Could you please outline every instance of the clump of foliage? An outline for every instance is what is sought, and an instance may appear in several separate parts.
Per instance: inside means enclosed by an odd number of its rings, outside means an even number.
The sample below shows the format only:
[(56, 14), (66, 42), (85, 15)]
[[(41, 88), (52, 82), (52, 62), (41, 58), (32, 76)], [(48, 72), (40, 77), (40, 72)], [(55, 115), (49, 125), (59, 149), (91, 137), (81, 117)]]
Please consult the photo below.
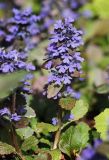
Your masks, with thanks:
[(0, 159), (3, 160), (68, 160), (109, 160), (109, 110), (108, 106), (109, 102), (109, 46), (108, 48), (109, 39), (108, 18), (109, 12), (108, 8), (109, 2), (101, 0), (88, 1), (84, 0), (64, 0), (60, 1), (56, 0), (45, 0), (41, 1), (37, 0), (26, 1), (14, 0), (10, 2), (0, 0), (0, 7), (1, 8), (0, 15), (0, 99)]

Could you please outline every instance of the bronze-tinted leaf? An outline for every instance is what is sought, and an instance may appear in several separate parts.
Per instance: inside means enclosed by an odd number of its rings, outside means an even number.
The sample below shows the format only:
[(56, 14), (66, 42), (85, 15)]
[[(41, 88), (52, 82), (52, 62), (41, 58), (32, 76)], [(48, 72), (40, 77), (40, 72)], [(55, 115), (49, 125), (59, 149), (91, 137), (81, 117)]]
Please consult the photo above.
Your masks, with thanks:
[(6, 143), (0, 142), (0, 156), (12, 154), (12, 153), (15, 154), (16, 154), (15, 149), (15, 148), (10, 145), (9, 145)]
[(23, 117), (22, 119), (14, 124), (15, 128), (25, 128), (28, 124), (29, 122), (27, 118)]
[(77, 71), (75, 71), (72, 75), (72, 77), (78, 78), (79, 76), (80, 78), (80, 73)]
[(62, 98), (59, 100), (59, 104), (61, 107), (62, 108), (67, 109), (65, 110), (70, 110), (75, 106), (76, 100), (74, 98), (68, 97), (66, 98)]
[(63, 86), (64, 85), (58, 86), (53, 83), (49, 85), (47, 89), (47, 97), (48, 99), (51, 98), (55, 97), (62, 88)]

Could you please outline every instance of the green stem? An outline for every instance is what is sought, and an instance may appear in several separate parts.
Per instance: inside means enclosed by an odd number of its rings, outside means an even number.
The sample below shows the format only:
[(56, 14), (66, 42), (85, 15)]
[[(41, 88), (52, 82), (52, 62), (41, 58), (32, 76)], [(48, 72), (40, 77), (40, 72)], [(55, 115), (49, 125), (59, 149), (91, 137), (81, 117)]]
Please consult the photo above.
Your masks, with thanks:
[[(21, 149), (20, 149), (17, 139), (16, 131), (14, 126), (12, 122), (11, 124), (11, 134), (13, 147), (14, 147), (17, 153), (20, 157), (22, 160), (25, 160), (23, 156), (22, 155)], [(12, 104), (10, 108), (12, 114), (14, 114), (16, 111), (16, 94), (15, 92), (12, 96)]]
[(63, 108), (59, 107), (58, 114), (58, 123), (59, 127), (55, 135), (54, 144), (53, 145), (53, 149), (57, 149), (60, 138), (61, 133), (62, 119), (62, 109)]

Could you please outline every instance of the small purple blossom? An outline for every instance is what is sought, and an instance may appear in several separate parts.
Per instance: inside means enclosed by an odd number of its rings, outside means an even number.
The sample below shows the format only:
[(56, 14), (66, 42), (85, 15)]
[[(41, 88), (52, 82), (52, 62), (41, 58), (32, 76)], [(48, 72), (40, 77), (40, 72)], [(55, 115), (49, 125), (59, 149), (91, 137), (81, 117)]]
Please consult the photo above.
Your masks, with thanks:
[(52, 123), (53, 125), (57, 125), (58, 123), (58, 119), (54, 117), (53, 119), (52, 117)]
[(10, 115), (10, 113), (9, 109), (5, 107), (6, 108), (0, 109), (0, 116), (9, 115)]
[(70, 121), (74, 119), (74, 115), (71, 113), (67, 113), (63, 118), (63, 120), (68, 121)]
[[(14, 8), (12, 17), (0, 21), (0, 55), (0, 73), (3, 74), (7, 74), (13, 72), (15, 72), (21, 70), (26, 70), (27, 74), (20, 82), (21, 82), (18, 88), (17, 87), (15, 91), (16, 93), (16, 112), (14, 113), (10, 110), (7, 108), (0, 109), (0, 116), (2, 116), (7, 115), (11, 122), (12, 121), (18, 121), (22, 118), (19, 114), (23, 115), (22, 113), (17, 110), (22, 106), (23, 109), (24, 107), (25, 109), (27, 100), (26, 97), (27, 95), (32, 93), (31, 81), (33, 77), (32, 73), (30, 72), (35, 70), (35, 66), (30, 62), (26, 61), (28, 60), (28, 51), (34, 48), (37, 44), (35, 39), (36, 37), (39, 33), (39, 29), (37, 24), (37, 20), (38, 20), (37, 16), (33, 14), (31, 9), (29, 8), (23, 10), (17, 9)], [(9, 103), (9, 105), (12, 105), (12, 96), (11, 94), (7, 100)]]
[(70, 114), (69, 117), (68, 121), (69, 119), (69, 121), (74, 119), (74, 115), (72, 114)]
[(11, 114), (11, 113), (8, 108), (4, 107), (6, 108), (0, 109), (0, 116), (3, 116), (7, 115), (8, 116), (10, 120), (14, 121), (18, 121), (22, 118), (21, 117), (20, 115), (17, 115), (17, 113)]
[(21, 118), (21, 116), (19, 115), (16, 114), (18, 113), (15, 113), (11, 115), (11, 119), (12, 121), (16, 121), (16, 122), (20, 120)]

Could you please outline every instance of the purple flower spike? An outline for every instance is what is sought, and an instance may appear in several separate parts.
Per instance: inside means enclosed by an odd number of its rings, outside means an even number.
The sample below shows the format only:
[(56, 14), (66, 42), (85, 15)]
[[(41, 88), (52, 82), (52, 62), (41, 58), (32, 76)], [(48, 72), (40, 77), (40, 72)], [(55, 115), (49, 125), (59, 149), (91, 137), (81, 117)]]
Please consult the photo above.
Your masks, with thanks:
[[(81, 30), (77, 30), (73, 25), (74, 21), (75, 20), (71, 18), (67, 18), (64, 20), (58, 20), (54, 26), (54, 30), (50, 39), (50, 43), (48, 47), (48, 51), (46, 61), (47, 61), (46, 68), (47, 69), (51, 71), (51, 73), (49, 76), (48, 81), (48, 85), (52, 83), (59, 86), (63, 85), (64, 89), (64, 91), (61, 95), (62, 96), (70, 96), (74, 98), (79, 99), (80, 97), (80, 93), (76, 92), (72, 89), (71, 93), (69, 93), (67, 92), (67, 88), (69, 85), (70, 87), (73, 81), (73, 84), (75, 80), (80, 78), (80, 74), (82, 73), (82, 67), (81, 63), (85, 60), (81, 57), (81, 53), (77, 51), (80, 46), (83, 45), (82, 34), (83, 34)], [(61, 97), (60, 96), (60, 94), (56, 94), (54, 98), (56, 99)], [(78, 76), (72, 76), (76, 74), (74, 73), (77, 72), (78, 74)], [(53, 62), (56, 61), (56, 64)]]

